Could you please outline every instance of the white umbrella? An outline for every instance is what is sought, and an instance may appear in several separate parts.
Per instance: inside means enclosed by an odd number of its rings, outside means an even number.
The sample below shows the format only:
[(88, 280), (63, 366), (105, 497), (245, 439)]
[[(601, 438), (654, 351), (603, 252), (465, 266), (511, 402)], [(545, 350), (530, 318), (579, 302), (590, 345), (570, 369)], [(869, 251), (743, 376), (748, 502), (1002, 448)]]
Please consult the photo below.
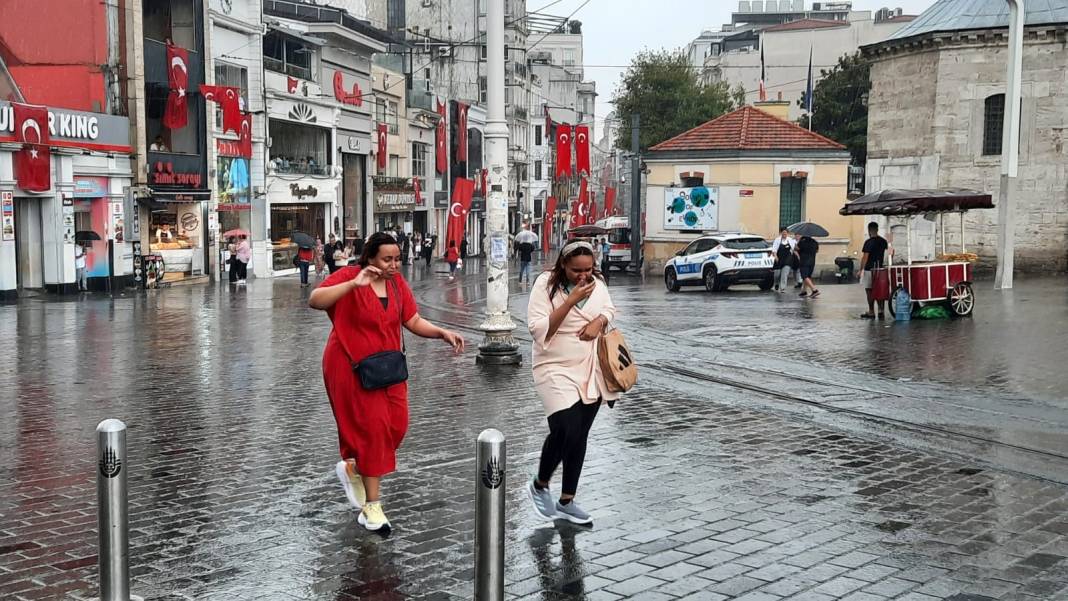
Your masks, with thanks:
[(516, 235), (515, 239), (516, 243), (527, 243), (536, 244), (539, 240), (538, 235), (529, 230), (523, 230)]

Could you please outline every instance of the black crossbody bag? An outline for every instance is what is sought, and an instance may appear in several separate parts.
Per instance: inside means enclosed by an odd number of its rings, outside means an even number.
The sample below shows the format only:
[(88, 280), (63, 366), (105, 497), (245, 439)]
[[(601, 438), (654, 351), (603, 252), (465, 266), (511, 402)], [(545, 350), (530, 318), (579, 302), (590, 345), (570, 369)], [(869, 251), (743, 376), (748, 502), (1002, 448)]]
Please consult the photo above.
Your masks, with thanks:
[(394, 288), (400, 323), (400, 336), (402, 344), (402, 351), (385, 351), (369, 355), (359, 362), (352, 362), (353, 370), (365, 390), (376, 390), (386, 388), (406, 381), (409, 376), (404, 349), (403, 320), (403, 315), (401, 311), (400, 294), (399, 288), (391, 278), (390, 283)]

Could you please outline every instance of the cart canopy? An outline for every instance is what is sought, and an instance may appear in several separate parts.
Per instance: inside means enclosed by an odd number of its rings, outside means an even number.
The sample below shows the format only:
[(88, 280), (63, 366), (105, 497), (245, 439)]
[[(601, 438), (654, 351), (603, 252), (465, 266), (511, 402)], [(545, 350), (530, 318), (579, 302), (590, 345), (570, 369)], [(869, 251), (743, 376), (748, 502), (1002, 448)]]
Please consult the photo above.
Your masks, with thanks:
[(846, 204), (839, 212), (843, 215), (905, 215), (935, 212), (954, 212), (975, 209), (989, 209), (994, 208), (991, 195), (973, 190), (954, 188), (945, 189), (920, 189), (916, 190), (890, 189), (864, 195)]

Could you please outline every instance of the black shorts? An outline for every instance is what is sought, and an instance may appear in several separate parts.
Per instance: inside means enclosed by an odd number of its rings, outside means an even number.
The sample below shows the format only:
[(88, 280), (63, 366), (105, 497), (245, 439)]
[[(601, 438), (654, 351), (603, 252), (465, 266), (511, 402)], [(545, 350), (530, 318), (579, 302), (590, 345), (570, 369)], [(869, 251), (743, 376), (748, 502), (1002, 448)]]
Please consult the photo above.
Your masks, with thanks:
[(802, 263), (800, 267), (800, 274), (802, 278), (812, 278), (815, 268), (815, 263)]

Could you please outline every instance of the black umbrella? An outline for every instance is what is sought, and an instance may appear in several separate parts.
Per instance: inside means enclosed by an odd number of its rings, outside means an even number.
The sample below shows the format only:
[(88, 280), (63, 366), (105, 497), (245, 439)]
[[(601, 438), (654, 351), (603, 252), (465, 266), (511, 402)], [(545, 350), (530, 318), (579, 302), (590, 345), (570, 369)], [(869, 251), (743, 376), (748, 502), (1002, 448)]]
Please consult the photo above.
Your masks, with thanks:
[(77, 231), (75, 235), (75, 242), (99, 241), (103, 239), (94, 231)]
[(316, 244), (315, 238), (303, 232), (294, 232), (291, 236), (291, 241), (296, 244), (301, 248), (314, 248)]
[(805, 237), (825, 237), (829, 236), (829, 232), (823, 227), (817, 224), (810, 222), (802, 222), (791, 225), (786, 229), (790, 232)]

